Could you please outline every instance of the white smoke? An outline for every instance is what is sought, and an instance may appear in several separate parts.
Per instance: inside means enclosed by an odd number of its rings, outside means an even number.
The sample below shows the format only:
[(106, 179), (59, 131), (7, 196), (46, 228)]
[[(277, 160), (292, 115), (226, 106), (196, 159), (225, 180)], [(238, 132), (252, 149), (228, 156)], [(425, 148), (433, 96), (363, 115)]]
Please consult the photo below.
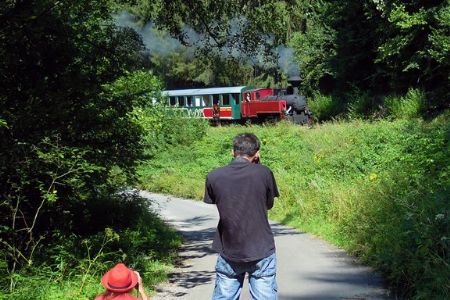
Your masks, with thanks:
[[(254, 33), (256, 34), (260, 41), (253, 45), (253, 49), (245, 49), (251, 51), (244, 51), (241, 47), (240, 39), (245, 36), (244, 32), (249, 25), (249, 21), (243, 16), (236, 16), (229, 20), (228, 29), (228, 39), (226, 45), (221, 52), (222, 56), (242, 59), (255, 66), (264, 67), (275, 67), (265, 51), (267, 46), (273, 44), (273, 36), (259, 32)], [(293, 49), (280, 44), (279, 46), (272, 50), (272, 54), (276, 57), (279, 69), (289, 77), (294, 76), (300, 76), (300, 71), (299, 64), (295, 57)]]
[[(147, 22), (144, 26), (140, 26), (133, 15), (125, 11), (123, 11), (114, 17), (117, 25), (123, 27), (129, 27), (135, 30), (142, 38), (144, 44), (150, 55), (155, 54), (162, 56), (170, 55), (177, 52), (182, 53), (189, 58), (193, 58), (197, 49), (209, 49), (209, 51), (214, 51), (223, 58), (229, 58), (238, 59), (256, 66), (269, 68), (273, 67), (270, 58), (268, 58), (265, 50), (268, 44), (272, 44), (274, 38), (269, 35), (260, 33), (254, 33), (259, 35), (260, 42), (253, 45), (253, 49), (242, 49), (242, 39), (245, 35), (244, 32), (249, 24), (249, 21), (243, 16), (235, 16), (228, 21), (227, 35), (224, 46), (217, 50), (217, 41), (208, 35), (198, 33), (192, 28), (186, 25), (182, 29), (184, 40), (187, 45), (183, 45), (178, 39), (171, 37), (168, 33), (158, 30), (152, 22)], [(299, 65), (295, 58), (293, 49), (280, 44), (279, 46), (272, 50), (272, 54), (278, 58), (278, 66), (287, 76), (296, 76), (300, 75)], [(212, 23), (212, 27), (220, 25)]]
[(285, 45), (280, 45), (274, 50), (275, 52), (278, 56), (278, 64), (280, 68), (288, 77), (295, 76), (300, 76), (300, 71), (299, 64), (295, 57), (293, 49), (289, 47), (283, 46)]
[(156, 29), (153, 23), (151, 22), (146, 23), (143, 27), (138, 24), (135, 17), (126, 11), (123, 11), (115, 17), (116, 24), (121, 27), (129, 27), (135, 30), (142, 38), (144, 44), (147, 50), (152, 54), (156, 54), (164, 56), (178, 52), (183, 52), (189, 56), (193, 55), (193, 52), (185, 46), (181, 44), (179, 40), (171, 37), (167, 34)]
[(195, 45), (199, 43), (200, 41), (204, 39), (203, 35), (202, 35), (197, 32), (192, 28), (186, 25), (184, 25), (182, 29), (182, 31), (185, 37), (185, 41), (190, 45)]

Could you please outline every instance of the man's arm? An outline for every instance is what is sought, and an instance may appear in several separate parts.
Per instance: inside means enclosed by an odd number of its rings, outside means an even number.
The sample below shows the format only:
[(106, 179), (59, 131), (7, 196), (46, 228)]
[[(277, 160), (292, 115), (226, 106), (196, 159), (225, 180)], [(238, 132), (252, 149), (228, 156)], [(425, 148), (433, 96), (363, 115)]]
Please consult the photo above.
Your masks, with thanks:
[(275, 179), (272, 171), (270, 171), (269, 180), (268, 180), (266, 196), (266, 201), (267, 209), (271, 209), (273, 207), (274, 203), (274, 199), (275, 197), (279, 197), (279, 193)]
[(216, 203), (213, 190), (208, 178), (208, 175), (206, 178), (205, 185), (204, 202), (210, 204), (214, 204)]

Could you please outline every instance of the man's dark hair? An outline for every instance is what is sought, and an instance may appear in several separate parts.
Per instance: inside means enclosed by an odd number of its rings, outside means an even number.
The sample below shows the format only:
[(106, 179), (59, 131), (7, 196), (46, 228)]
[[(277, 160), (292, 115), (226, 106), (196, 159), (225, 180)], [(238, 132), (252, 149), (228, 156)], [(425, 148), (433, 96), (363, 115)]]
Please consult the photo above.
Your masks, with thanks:
[(254, 156), (259, 149), (260, 147), (260, 142), (257, 136), (251, 133), (244, 133), (237, 135), (233, 140), (233, 148), (234, 156), (237, 157), (242, 156), (246, 156), (250, 157)]

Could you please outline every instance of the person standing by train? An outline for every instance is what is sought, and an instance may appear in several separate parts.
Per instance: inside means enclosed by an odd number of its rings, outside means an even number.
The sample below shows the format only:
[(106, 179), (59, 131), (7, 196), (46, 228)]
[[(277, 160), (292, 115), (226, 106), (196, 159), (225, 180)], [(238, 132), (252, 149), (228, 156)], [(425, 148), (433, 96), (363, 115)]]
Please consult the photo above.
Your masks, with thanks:
[(210, 204), (216, 204), (220, 218), (212, 247), (219, 254), (216, 263), (216, 281), (212, 299), (238, 299), (240, 295), (246, 273), (248, 273), (249, 283), (249, 288), (252, 299), (263, 300), (277, 300), (276, 269), (276, 259), (274, 237), (268, 220), (267, 213), (273, 206), (274, 200), (279, 194), (275, 179), (271, 170), (267, 167), (259, 164), (260, 152), (260, 142), (257, 136), (251, 133), (244, 133), (236, 136), (233, 140), (233, 153), (234, 159), (226, 166), (218, 168), (209, 172), (206, 178), (204, 202)]

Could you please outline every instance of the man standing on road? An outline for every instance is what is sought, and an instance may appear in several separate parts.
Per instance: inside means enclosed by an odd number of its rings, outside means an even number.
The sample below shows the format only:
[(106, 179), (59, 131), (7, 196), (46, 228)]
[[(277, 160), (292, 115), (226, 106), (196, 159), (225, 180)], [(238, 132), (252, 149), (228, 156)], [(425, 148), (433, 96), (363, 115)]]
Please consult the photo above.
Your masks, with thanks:
[(244, 133), (236, 136), (233, 141), (233, 152), (234, 158), (229, 165), (213, 170), (207, 175), (205, 190), (204, 202), (211, 204), (216, 204), (220, 218), (213, 244), (213, 249), (219, 253), (216, 265), (216, 281), (213, 296), (213, 300), (226, 299), (239, 299), (245, 275), (248, 272), (250, 292), (252, 299), (265, 300), (277, 300), (275, 243), (267, 215), (268, 209), (273, 208), (274, 198), (279, 196), (277, 186), (272, 171), (265, 166), (259, 164), (259, 155), (260, 141), (254, 134)]

